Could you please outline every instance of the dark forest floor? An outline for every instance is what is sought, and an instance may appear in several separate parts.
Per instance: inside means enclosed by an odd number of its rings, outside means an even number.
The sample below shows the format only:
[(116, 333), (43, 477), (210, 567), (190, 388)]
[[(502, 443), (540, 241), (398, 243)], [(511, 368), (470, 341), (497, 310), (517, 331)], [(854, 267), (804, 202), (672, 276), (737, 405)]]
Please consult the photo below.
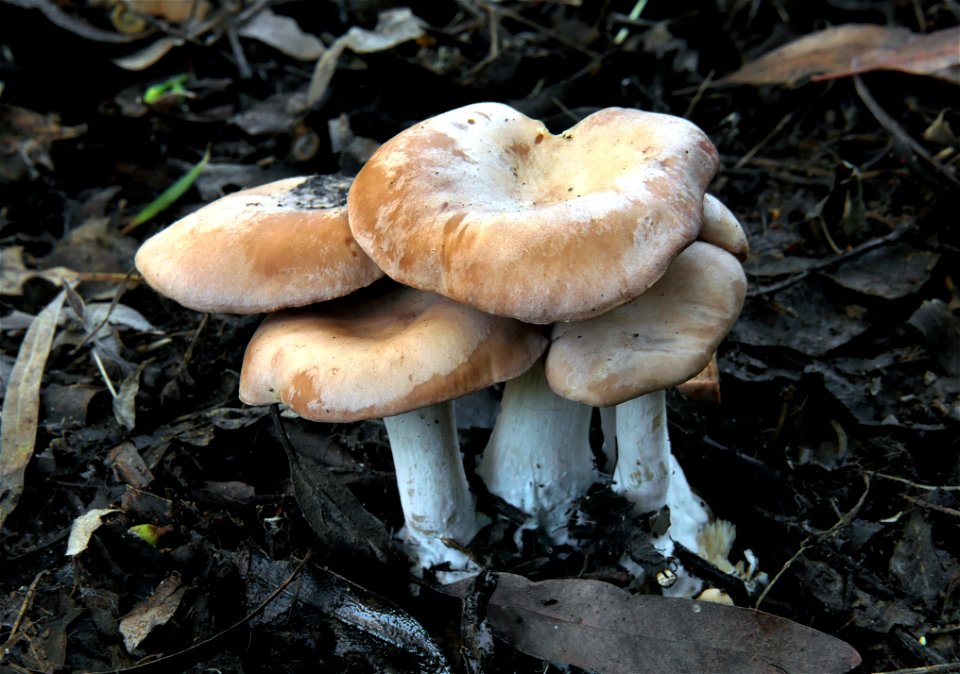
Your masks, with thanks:
[[(323, 425), (285, 417), (282, 427), (303, 459), (291, 473), (268, 409), (243, 407), (237, 399), (238, 370), (257, 316), (201, 315), (162, 298), (131, 275), (136, 248), (146, 237), (201, 205), (236, 189), (296, 174), (354, 173), (373, 147), (414, 122), (466, 103), (505, 101), (558, 132), (599, 107), (626, 106), (684, 116), (704, 129), (719, 149), (723, 165), (711, 188), (740, 218), (751, 241), (747, 306), (719, 353), (723, 403), (695, 402), (670, 392), (672, 446), (692, 485), (719, 515), (738, 526), (737, 551), (750, 547), (772, 581), (763, 595), (739, 601), (848, 641), (864, 659), (859, 671), (960, 671), (960, 292), (958, 32), (893, 65), (852, 75), (841, 71), (859, 54), (855, 39), (825, 45), (802, 63), (783, 57), (735, 81), (729, 75), (778, 46), (833, 25), (871, 24), (889, 29), (884, 45), (958, 26), (960, 7), (954, 1), (651, 1), (630, 21), (631, 2), (426, 2), (409, 4), (423, 34), (366, 54), (345, 50), (323, 96), (310, 106), (306, 96), (318, 54), (305, 35), (330, 43), (354, 25), (372, 29), (388, 2), (292, 2), (209, 9), (210, 28), (187, 39), (176, 25), (129, 38), (114, 30), (109, 7), (68, 0), (5, 0), (0, 5), (0, 240), (2, 251), (0, 373), (9, 403), (14, 360), (27, 349), (46, 356), (35, 443), (20, 452), (28, 458), (22, 494), (0, 533), (0, 671), (147, 671), (160, 655), (181, 655), (153, 666), (157, 672), (440, 671), (560, 671), (560, 667), (498, 640), (493, 651), (474, 650), (479, 613), (409, 577), (403, 562), (377, 559), (341, 540), (319, 505), (294, 498), (296, 480), (321, 482), (348, 507), (365, 508), (393, 532), (402, 523), (382, 424)], [(532, 578), (590, 578), (624, 586), (629, 579), (614, 563), (632, 529), (603, 513), (610, 496), (600, 489), (590, 499), (601, 539), (587, 555), (530, 541), (519, 557), (495, 548), (513, 533), (503, 525), (485, 535), (490, 568)], [(210, 162), (186, 193), (159, 216), (133, 228), (131, 218), (201, 159), (209, 146)], [(73, 520), (92, 509), (109, 509), (84, 551), (64, 556)], [(274, 22), (258, 37), (243, 25), (268, 6), (300, 27)], [(181, 74), (189, 95), (168, 94), (147, 106), (144, 91)], [(462, 446), (469, 460), (482, 450), (489, 428), (462, 428)], [(134, 611), (156, 626), (124, 641), (118, 625)], [(30, 417), (30, 406), (4, 406), (5, 438)], [(25, 343), (26, 328), (45, 322), (52, 335), (50, 347)], [(246, 617), (293, 573), (293, 582), (260, 616)], [(686, 627), (680, 622), (657, 637), (677, 649)], [(64, 280), (77, 281), (75, 294), (57, 300)], [(152, 542), (131, 534), (136, 525), (151, 525)], [(154, 63), (140, 49), (169, 47)], [(120, 58), (139, 61), (140, 71), (118, 67)], [(840, 75), (811, 81), (808, 71)]]

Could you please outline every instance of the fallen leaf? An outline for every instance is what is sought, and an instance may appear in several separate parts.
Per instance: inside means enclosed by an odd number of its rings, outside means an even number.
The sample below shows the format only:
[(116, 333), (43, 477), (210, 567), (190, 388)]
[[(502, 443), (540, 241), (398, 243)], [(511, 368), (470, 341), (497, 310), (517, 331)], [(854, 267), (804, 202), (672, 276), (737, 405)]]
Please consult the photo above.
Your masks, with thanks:
[[(57, 266), (46, 269), (27, 269), (23, 260), (23, 246), (10, 246), (0, 249), (0, 295), (6, 295), (17, 296), (22, 295), (24, 283), (32, 279), (39, 278), (55, 286), (61, 286), (64, 282), (75, 283), (81, 281), (94, 281), (121, 282), (127, 279), (127, 274), (115, 273), (79, 272), (64, 266)], [(10, 327), (10, 320), (4, 319), (4, 329)]]
[(146, 600), (121, 619), (119, 626), (119, 631), (123, 636), (125, 646), (128, 652), (133, 653), (154, 628), (166, 624), (174, 615), (187, 589), (181, 585), (181, 581), (178, 575), (171, 575), (164, 579)]
[(100, 527), (105, 516), (118, 510), (114, 508), (107, 508), (103, 509), (93, 509), (75, 518), (72, 524), (65, 555), (70, 557), (75, 556), (86, 550), (90, 539), (94, 532)]
[(107, 457), (106, 465), (111, 468), (117, 480), (140, 489), (146, 488), (153, 481), (154, 477), (144, 459), (131, 442), (124, 442), (110, 451)]
[(838, 78), (875, 70), (894, 70), (937, 77), (960, 83), (960, 50), (956, 47), (960, 41), (960, 27), (949, 28), (929, 34), (915, 34), (905, 28), (866, 24), (848, 24), (828, 28), (805, 36), (767, 53), (720, 80), (721, 82), (753, 85), (780, 84), (795, 86), (807, 78), (820, 79)]
[(322, 98), (336, 69), (339, 58), (346, 48), (360, 54), (385, 51), (405, 42), (423, 37), (424, 32), (422, 21), (412, 13), (409, 8), (401, 7), (380, 13), (377, 24), (373, 31), (354, 26), (344, 35), (336, 39), (330, 47), (317, 62), (307, 95), (307, 104), (311, 107)]
[(258, 40), (293, 58), (304, 61), (312, 61), (322, 56), (326, 49), (322, 42), (314, 35), (304, 32), (293, 18), (285, 16), (278, 15), (268, 8), (265, 8), (244, 24), (239, 31), (240, 36)]
[(930, 611), (938, 607), (951, 592), (951, 586), (956, 583), (957, 573), (960, 569), (951, 554), (936, 545), (931, 525), (926, 521), (920, 511), (914, 510), (905, 522), (902, 538), (897, 542), (890, 560), (890, 567), (891, 576), (897, 579), (910, 598)]
[(113, 400), (113, 409), (116, 420), (125, 428), (132, 431), (136, 424), (136, 396), (139, 391), (140, 377), (147, 363), (140, 363), (135, 370), (126, 376), (121, 384), (117, 395)]
[(329, 467), (323, 465), (315, 458), (288, 448), (290, 474), (295, 496), (304, 517), (325, 548), (340, 550), (341, 555), (377, 562), (396, 556), (396, 548), (387, 533), (386, 526), (367, 510), (344, 484), (331, 473)]
[(402, 651), (418, 658), (422, 662), (419, 671), (440, 673), (452, 671), (446, 661), (443, 651), (427, 630), (415, 619), (393, 603), (333, 572), (318, 568), (311, 571), (310, 575), (318, 590), (315, 594), (302, 597), (304, 602), (375, 638), (392, 645)]
[(40, 175), (35, 166), (39, 164), (48, 170), (53, 170), (53, 163), (50, 154), (52, 142), (76, 138), (87, 131), (86, 125), (67, 127), (61, 126), (56, 115), (44, 115), (21, 107), (9, 105), (0, 105), (0, 183), (17, 181), (25, 177), (35, 179)]
[(176, 37), (161, 37), (142, 49), (123, 57), (113, 59), (113, 63), (126, 70), (133, 71), (142, 71), (155, 64), (173, 49), (184, 44), (184, 40)]
[(911, 74), (931, 76), (960, 84), (960, 27), (953, 27), (927, 34), (919, 35), (913, 34), (901, 45), (896, 47), (894, 41), (854, 57), (848, 71), (827, 73), (811, 78), (815, 81), (844, 77), (875, 70), (892, 70)]
[(922, 334), (929, 349), (945, 372), (952, 377), (960, 377), (960, 319), (951, 310), (948, 304), (939, 299), (925, 300), (909, 319), (908, 323)]
[(848, 315), (833, 293), (829, 293), (820, 283), (806, 283), (792, 286), (778, 293), (770, 301), (749, 303), (730, 333), (732, 341), (758, 346), (788, 347), (811, 356), (821, 356), (853, 339), (866, 331), (869, 326), (864, 320)]
[(306, 570), (298, 577), (296, 586), (277, 594), (275, 589), (280, 580), (289, 576), (295, 564), (289, 561), (270, 560), (257, 550), (251, 550), (248, 560), (240, 569), (248, 580), (246, 591), (248, 607), (262, 605), (265, 596), (275, 594), (273, 600), (252, 620), (253, 624), (277, 624), (282, 618), (306, 607), (328, 616), (348, 637), (335, 644), (339, 653), (347, 650), (359, 634), (368, 638), (363, 650), (369, 654), (371, 644), (377, 644), (388, 659), (395, 655), (413, 657), (418, 667), (395, 670), (438, 674), (451, 672), (443, 651), (424, 626), (398, 606), (377, 594), (331, 571), (317, 567)]
[(15, 507), (23, 490), (25, 469), (34, 451), (39, 420), (40, 388), (60, 312), (66, 297), (66, 292), (60, 292), (36, 317), (24, 337), (11, 373), (2, 409), (3, 424), (0, 430), (0, 529)]
[(823, 273), (842, 287), (861, 293), (890, 300), (899, 299), (918, 292), (929, 279), (932, 271), (940, 259), (939, 254), (914, 248), (907, 244), (898, 242), (893, 244), (879, 247), (851, 260), (844, 262), (836, 271)]
[[(758, 672), (782, 674), (786, 672), (847, 672), (861, 662), (859, 654), (849, 645), (839, 639), (781, 617), (755, 610), (663, 596), (633, 595), (613, 585), (593, 580), (552, 580), (533, 582), (519, 575), (499, 574), (499, 583), (487, 607), (488, 620), (498, 636), (526, 654), (548, 661), (562, 662), (605, 674), (636, 672)], [(462, 595), (472, 581), (465, 581), (450, 588)]]
[(207, 0), (192, 0), (188, 3), (181, 0), (123, 0), (126, 11), (158, 17), (168, 22), (177, 23), (184, 23), (192, 19), (203, 20), (212, 8)]

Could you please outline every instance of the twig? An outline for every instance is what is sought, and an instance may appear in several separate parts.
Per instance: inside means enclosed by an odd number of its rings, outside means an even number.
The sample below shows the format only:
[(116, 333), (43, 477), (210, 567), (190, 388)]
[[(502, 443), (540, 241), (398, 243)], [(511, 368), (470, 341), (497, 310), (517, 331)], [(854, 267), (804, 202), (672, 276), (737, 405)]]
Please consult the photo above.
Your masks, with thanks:
[(96, 348), (92, 348), (91, 353), (96, 365), (113, 399), (118, 399), (118, 393), (115, 388), (109, 375), (106, 371), (105, 367)]
[(691, 116), (696, 106), (702, 98), (705, 92), (709, 87), (716, 72), (715, 70), (711, 70), (696, 91), (683, 115), (684, 119), (689, 119)]
[(919, 667), (894, 670), (888, 670), (881, 672), (876, 672), (873, 674), (929, 674), (954, 673), (960, 670), (960, 661)]
[(934, 511), (949, 516), (960, 518), (960, 510), (950, 508), (936, 504), (930, 503), (922, 499), (904, 494), (904, 499), (913, 504), (919, 507)]
[(40, 570), (35, 576), (26, 592), (22, 603), (7, 639), (0, 647), (0, 662), (3, 658), (3, 655), (18, 636), (20, 627), (32, 602), (37, 587), (42, 577), (48, 573), (46, 570)]
[(906, 145), (915, 153), (923, 158), (953, 183), (960, 186), (960, 180), (941, 162), (910, 136), (903, 129), (875, 100), (858, 74), (853, 76), (855, 88), (861, 99), (880, 124), (900, 141)]
[(803, 553), (819, 544), (825, 539), (835, 535), (853, 520), (865, 502), (870, 490), (870, 478), (868, 474), (863, 474), (865, 486), (862, 494), (855, 505), (846, 513), (841, 516), (836, 523), (827, 530), (815, 535), (809, 536), (803, 540), (795, 554), (788, 559), (759, 596), (754, 604), (753, 608), (758, 609), (772, 588), (788, 569)]
[(477, 2), (480, 6), (491, 10), (496, 14), (503, 16), (522, 24), (539, 32), (547, 37), (556, 41), (595, 60), (599, 58), (599, 54), (585, 47), (564, 35), (535, 22), (514, 11), (501, 6), (489, 5), (485, 2)]
[[(138, 674), (146, 674), (153, 672), (183, 671), (187, 668), (181, 667), (185, 658), (191, 658), (196, 656), (260, 614), (298, 577), (313, 554), (308, 550), (305, 556), (287, 578), (259, 605), (252, 611), (238, 621), (217, 634), (176, 653), (171, 654), (146, 663), (118, 670), (110, 670), (115, 674), (134, 672)], [(89, 674), (111, 674), (107, 672), (92, 672)]]
[(825, 269), (861, 255), (875, 248), (897, 240), (913, 227), (915, 221), (911, 218), (887, 234), (863, 243), (836, 256), (818, 261), (802, 272), (776, 283), (751, 289), (747, 293), (747, 297), (752, 297), (774, 293), (791, 286), (808, 277), (811, 273)]
[(868, 474), (872, 476), (899, 482), (903, 483), (915, 488), (928, 491), (935, 491), (939, 490), (948, 491), (960, 491), (960, 485), (945, 485), (941, 486), (921, 484), (902, 477), (887, 474), (874, 471), (864, 471)]
[(739, 159), (733, 167), (733, 169), (740, 169), (745, 164), (750, 161), (755, 154), (761, 149), (775, 136), (793, 119), (794, 113), (792, 112), (782, 118), (774, 128), (757, 144)]
[(138, 274), (133, 268), (127, 274), (124, 281), (114, 293), (110, 306), (101, 321), (88, 332), (77, 346), (70, 353), (76, 353), (98, 334), (103, 327), (106, 326), (113, 312), (118, 305), (124, 291), (125, 292), (128, 281)]

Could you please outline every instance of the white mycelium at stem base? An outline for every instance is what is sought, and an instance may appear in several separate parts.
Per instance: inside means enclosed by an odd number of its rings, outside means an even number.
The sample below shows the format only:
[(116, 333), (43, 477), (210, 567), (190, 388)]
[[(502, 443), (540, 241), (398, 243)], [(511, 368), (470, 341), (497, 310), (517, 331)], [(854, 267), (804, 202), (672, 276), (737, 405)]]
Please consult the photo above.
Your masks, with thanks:
[(592, 408), (557, 396), (547, 385), (542, 363), (538, 362), (524, 374), (506, 383), (498, 419), (477, 470), (490, 492), (498, 496), (531, 516), (536, 524), (558, 541), (566, 540), (564, 529), (569, 510), (575, 500), (584, 495), (597, 476), (589, 443), (589, 431)]
[(422, 568), (449, 562), (453, 569), (465, 569), (470, 566), (468, 557), (458, 550), (443, 543), (443, 538), (449, 538), (464, 544), (469, 542), (482, 526), (476, 514), (474, 498), (469, 489), (460, 455), (452, 402), (443, 402), (384, 419), (391, 446), (400, 498), (406, 524), (403, 535)]

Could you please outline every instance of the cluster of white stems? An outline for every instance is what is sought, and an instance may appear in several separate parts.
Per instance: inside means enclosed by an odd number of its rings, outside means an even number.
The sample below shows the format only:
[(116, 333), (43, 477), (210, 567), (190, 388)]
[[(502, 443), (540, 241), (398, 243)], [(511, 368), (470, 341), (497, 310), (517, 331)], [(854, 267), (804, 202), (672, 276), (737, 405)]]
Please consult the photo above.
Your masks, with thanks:
[[(601, 479), (589, 441), (592, 407), (560, 397), (549, 388), (540, 362), (505, 385), (500, 413), (476, 471), (491, 492), (529, 515), (530, 527), (538, 527), (556, 543), (570, 542), (565, 529), (576, 500), (584, 496), (591, 485)], [(394, 458), (400, 495), (406, 521), (404, 536), (418, 567), (444, 566), (454, 571), (444, 576), (448, 581), (478, 569), (461, 549), (486, 522), (477, 512), (460, 454), (452, 402), (444, 402), (385, 419)], [(653, 542), (664, 555), (670, 555), (675, 540), (692, 550), (697, 550), (697, 535), (709, 519), (706, 507), (692, 492), (670, 449), (664, 391), (656, 391), (601, 411), (608, 464), (614, 466), (611, 488), (634, 503), (635, 513), (655, 512), (669, 505), (672, 524), (668, 533)], [(691, 589), (681, 582), (674, 592), (687, 595)]]

